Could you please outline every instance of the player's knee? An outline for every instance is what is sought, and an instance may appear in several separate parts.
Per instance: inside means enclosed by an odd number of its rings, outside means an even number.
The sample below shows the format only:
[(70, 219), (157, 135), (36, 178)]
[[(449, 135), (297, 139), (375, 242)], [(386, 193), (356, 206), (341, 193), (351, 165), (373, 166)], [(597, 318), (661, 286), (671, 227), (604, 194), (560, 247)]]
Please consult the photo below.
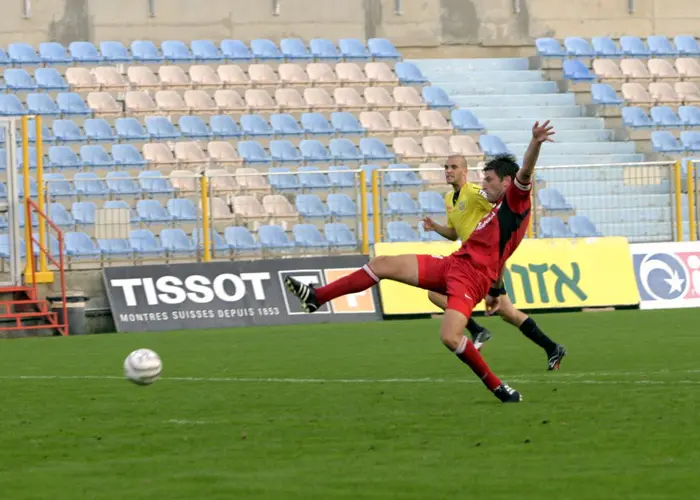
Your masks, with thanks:
[(377, 277), (381, 279), (391, 277), (391, 267), (392, 265), (390, 256), (377, 256), (370, 260), (368, 265), (372, 271)]
[(458, 348), (464, 334), (460, 331), (448, 330), (441, 330), (441, 341), (446, 347), (452, 351), (454, 351)]
[(510, 307), (505, 309), (500, 312), (500, 316), (502, 320), (512, 325), (520, 326), (527, 317), (525, 314), (518, 310), (513, 307)]

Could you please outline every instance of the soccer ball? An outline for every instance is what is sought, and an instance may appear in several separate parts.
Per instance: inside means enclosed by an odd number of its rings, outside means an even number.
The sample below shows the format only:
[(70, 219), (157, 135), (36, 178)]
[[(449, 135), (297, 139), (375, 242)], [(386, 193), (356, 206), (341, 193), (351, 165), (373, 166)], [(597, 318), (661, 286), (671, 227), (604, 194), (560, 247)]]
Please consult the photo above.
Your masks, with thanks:
[(162, 370), (162, 362), (157, 353), (149, 349), (138, 349), (129, 354), (124, 362), (124, 374), (127, 379), (139, 385), (149, 385), (156, 381), (159, 377)]

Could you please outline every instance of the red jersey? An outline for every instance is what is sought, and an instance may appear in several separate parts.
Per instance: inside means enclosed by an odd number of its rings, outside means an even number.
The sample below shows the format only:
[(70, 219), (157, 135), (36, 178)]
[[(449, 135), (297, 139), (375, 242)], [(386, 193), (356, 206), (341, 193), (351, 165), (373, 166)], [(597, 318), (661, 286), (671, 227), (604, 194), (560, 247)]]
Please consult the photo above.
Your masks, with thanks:
[(453, 255), (459, 257), (469, 259), (476, 268), (484, 272), (490, 279), (495, 281), (506, 261), (520, 244), (527, 230), (531, 211), (530, 184), (525, 185), (514, 179), (501, 201), (497, 203), (490, 213), (481, 220), (471, 235)]

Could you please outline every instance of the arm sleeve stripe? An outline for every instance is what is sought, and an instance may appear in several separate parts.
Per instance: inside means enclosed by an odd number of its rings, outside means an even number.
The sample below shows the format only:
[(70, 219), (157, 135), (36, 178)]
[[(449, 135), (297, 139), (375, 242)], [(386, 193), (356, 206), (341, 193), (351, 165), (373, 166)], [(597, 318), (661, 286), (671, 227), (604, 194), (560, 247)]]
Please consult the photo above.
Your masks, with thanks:
[(529, 191), (532, 187), (531, 183), (524, 184), (519, 181), (516, 176), (514, 180), (514, 182), (517, 188), (524, 191)]

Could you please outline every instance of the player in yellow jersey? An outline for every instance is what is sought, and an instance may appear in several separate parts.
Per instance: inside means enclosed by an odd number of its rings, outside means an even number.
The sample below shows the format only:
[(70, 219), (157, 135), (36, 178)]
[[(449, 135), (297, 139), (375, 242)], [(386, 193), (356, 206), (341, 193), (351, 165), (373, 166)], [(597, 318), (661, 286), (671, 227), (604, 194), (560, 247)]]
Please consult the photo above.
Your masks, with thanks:
[[(467, 181), (468, 166), (466, 159), (462, 156), (455, 155), (448, 158), (445, 165), (446, 182), (452, 186), (454, 190), (445, 194), (445, 203), (447, 215), (447, 225), (443, 226), (428, 217), (423, 220), (425, 230), (435, 231), (449, 240), (467, 240), (483, 217), (490, 213), (493, 207), (488, 201), (480, 187)], [(544, 349), (547, 354), (549, 370), (558, 370), (562, 359), (566, 354), (566, 349), (553, 341), (541, 331), (533, 319), (513, 306), (504, 289), (491, 289), (489, 295), (500, 298), (500, 306), (498, 313), (503, 320), (519, 328), (525, 336)], [(491, 336), (490, 332), (481, 326), (470, 317), (467, 326), (475, 346), (478, 350)], [(431, 291), (428, 296), (432, 303), (444, 310), (447, 306), (447, 297)]]

